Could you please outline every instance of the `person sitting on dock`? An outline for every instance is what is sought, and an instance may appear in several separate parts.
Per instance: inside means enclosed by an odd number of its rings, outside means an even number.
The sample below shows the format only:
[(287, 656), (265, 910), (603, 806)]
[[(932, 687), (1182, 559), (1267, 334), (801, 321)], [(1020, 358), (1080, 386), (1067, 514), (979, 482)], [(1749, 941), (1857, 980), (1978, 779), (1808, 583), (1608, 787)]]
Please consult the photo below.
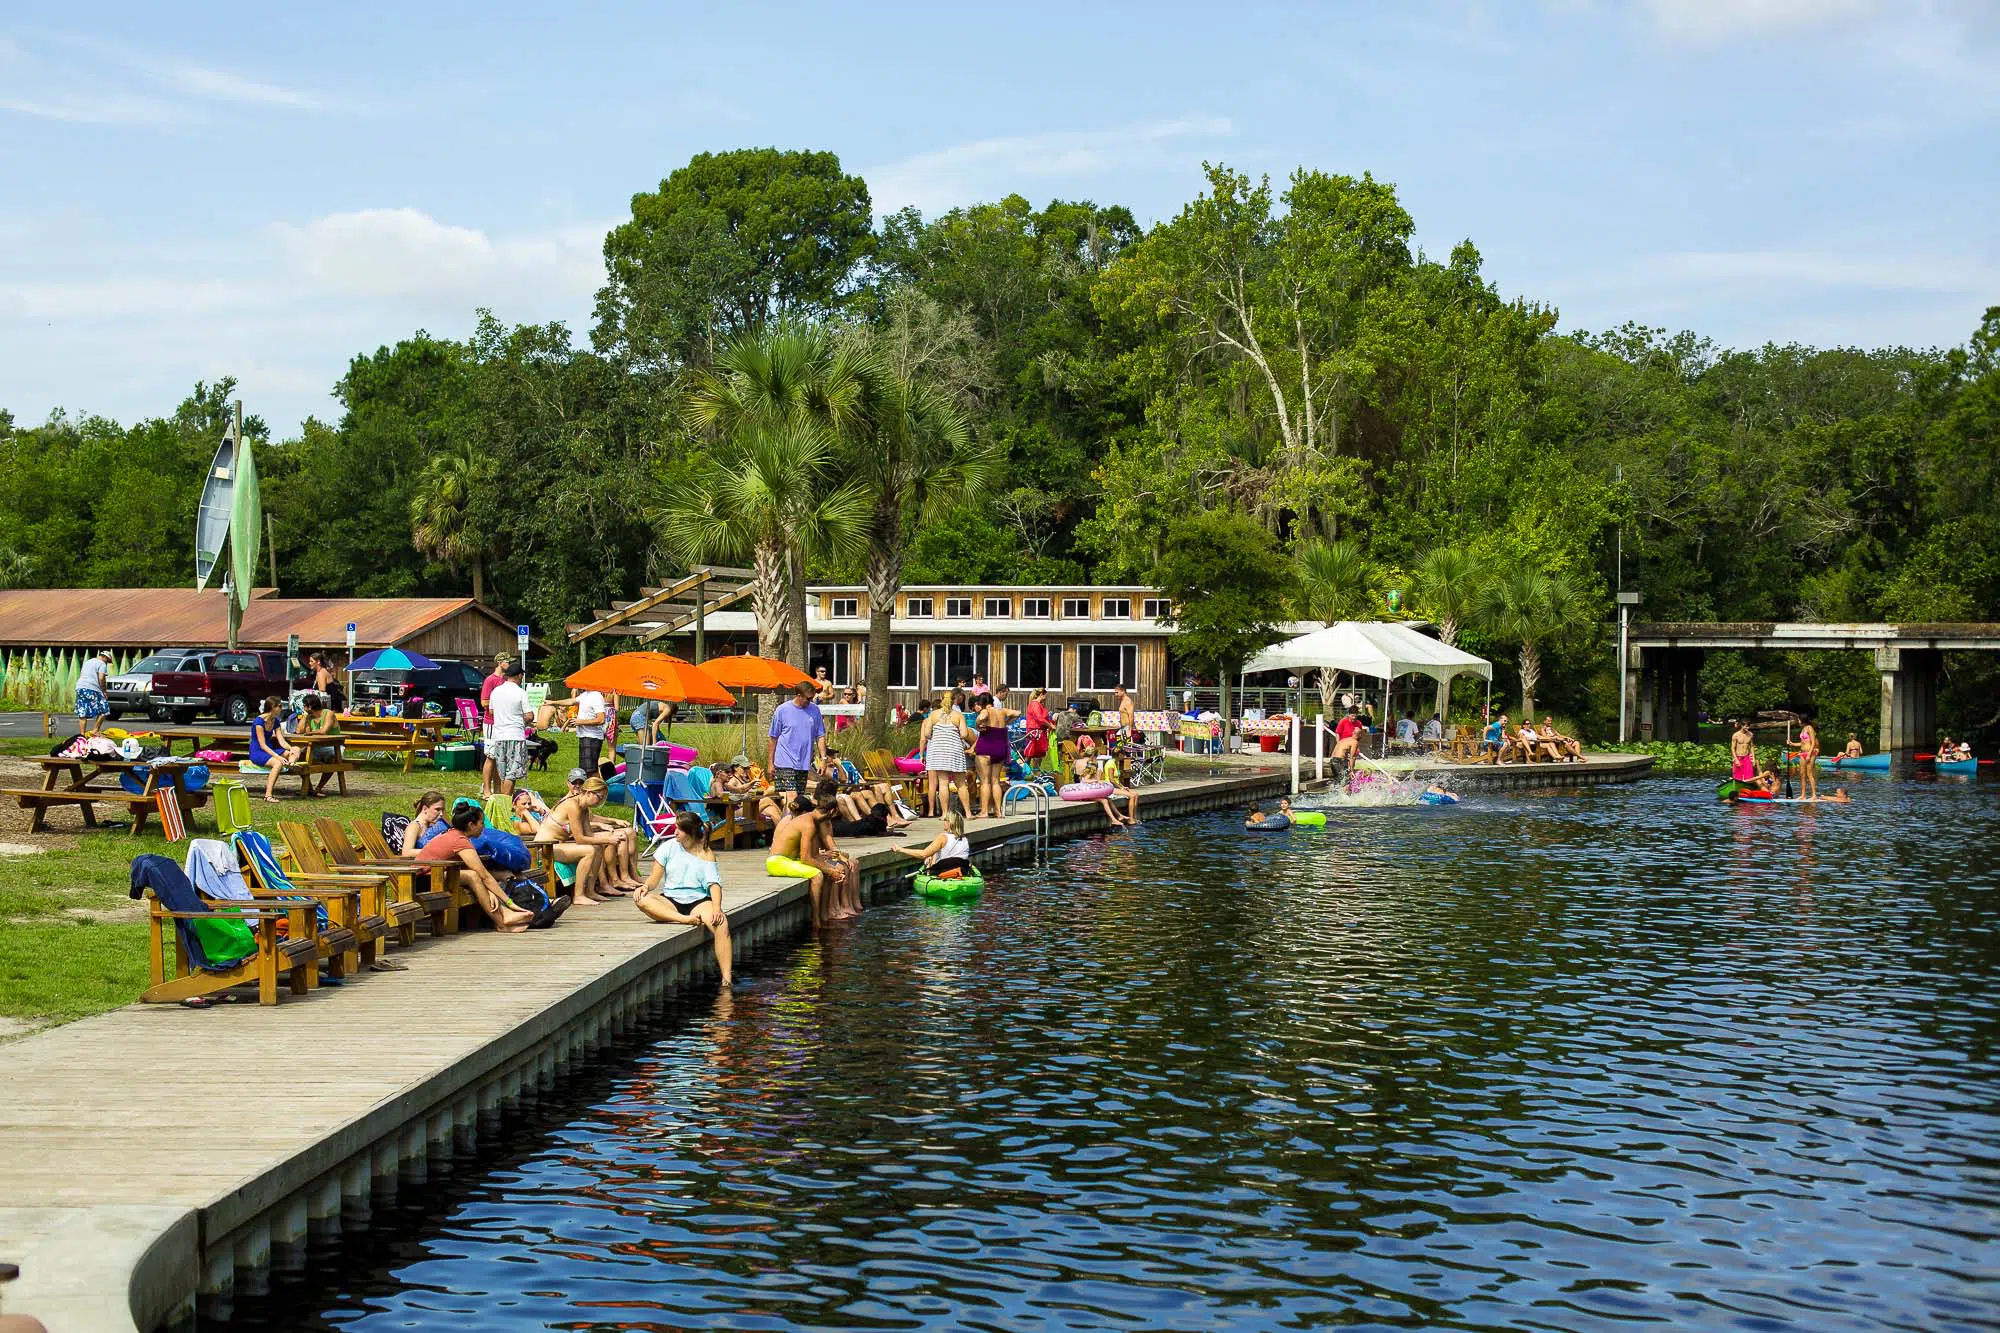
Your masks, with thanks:
[(1496, 718), (1489, 721), (1484, 729), (1482, 737), (1480, 762), (1500, 762), (1508, 745), (1506, 728), (1509, 718), (1504, 712)]
[(1423, 726), (1421, 737), (1422, 741), (1428, 744), (1436, 744), (1444, 739), (1443, 725), (1439, 714), (1434, 712)]
[(863, 909), (859, 893), (860, 869), (858, 862), (838, 848), (833, 827), (838, 820), (838, 808), (816, 803), (816, 834), (810, 859), (828, 873), (829, 913), (833, 920), (859, 915)]
[[(452, 811), (449, 828), (429, 839), (415, 856), (420, 861), (457, 861), (461, 867), (461, 881), (470, 887), (476, 902), (498, 931), (504, 933), (523, 933), (539, 920), (537, 914), (513, 903), (481, 859), (473, 841), (484, 829), (484, 815), (480, 805), (467, 800)], [(555, 900), (544, 914), (551, 923), (572, 902), (567, 896)]]
[(727, 916), (723, 904), (719, 870), (703, 818), (690, 810), (676, 816), (675, 837), (663, 840), (653, 852), (654, 865), (632, 901), (643, 915), (664, 924), (699, 925), (710, 933), (722, 985), (725, 989), (732, 985), (733, 950)]
[(813, 925), (818, 926), (828, 920), (825, 888), (829, 873), (812, 859), (817, 842), (818, 815), (813, 803), (803, 796), (794, 796), (788, 809), (777, 819), (765, 865), (767, 875), (774, 877), (800, 878), (807, 881)]

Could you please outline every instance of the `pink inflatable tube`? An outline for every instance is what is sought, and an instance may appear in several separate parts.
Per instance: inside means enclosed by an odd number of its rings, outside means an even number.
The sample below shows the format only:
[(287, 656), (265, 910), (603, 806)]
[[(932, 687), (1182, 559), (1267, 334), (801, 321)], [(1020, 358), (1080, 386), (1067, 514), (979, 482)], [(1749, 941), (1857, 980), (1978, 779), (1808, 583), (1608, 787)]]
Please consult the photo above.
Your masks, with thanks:
[(1062, 800), (1073, 802), (1092, 802), (1107, 799), (1113, 794), (1114, 788), (1108, 783), (1099, 781), (1071, 783), (1061, 787), (1058, 794)]

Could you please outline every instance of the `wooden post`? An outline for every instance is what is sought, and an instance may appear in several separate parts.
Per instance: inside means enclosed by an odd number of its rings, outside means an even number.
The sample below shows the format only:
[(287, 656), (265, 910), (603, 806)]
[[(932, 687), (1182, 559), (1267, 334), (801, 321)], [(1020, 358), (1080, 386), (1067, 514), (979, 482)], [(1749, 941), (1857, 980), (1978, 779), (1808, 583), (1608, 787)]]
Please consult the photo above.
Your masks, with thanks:
[(1300, 792), (1300, 719), (1295, 711), (1291, 716), (1289, 726), (1290, 730), (1289, 743), (1291, 766), (1291, 794), (1296, 795)]
[(694, 659), (697, 664), (707, 659), (705, 644), (705, 623), (706, 577), (702, 582), (696, 585), (695, 592), (696, 597), (694, 623)]
[(1323, 715), (1316, 719), (1314, 730), (1315, 738), (1315, 781), (1323, 781), (1325, 777), (1325, 755), (1324, 739), (1325, 733), (1324, 720)]

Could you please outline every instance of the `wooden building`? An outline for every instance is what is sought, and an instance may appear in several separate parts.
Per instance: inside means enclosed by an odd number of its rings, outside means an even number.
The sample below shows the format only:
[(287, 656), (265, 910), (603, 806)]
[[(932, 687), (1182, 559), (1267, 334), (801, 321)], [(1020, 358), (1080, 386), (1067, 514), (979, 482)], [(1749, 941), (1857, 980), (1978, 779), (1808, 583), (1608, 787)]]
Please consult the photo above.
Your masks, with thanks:
[[(396, 646), (436, 659), (474, 660), (516, 650), (516, 628), (498, 613), (469, 598), (283, 598), (259, 589), (246, 608), (239, 634), (240, 647), (284, 650), (291, 635), (297, 635), (302, 649), (344, 649), (346, 624), (355, 623), (357, 651)], [(227, 642), (227, 614), (222, 592), (179, 587), (131, 589), (21, 589), (0, 591), (0, 649), (149, 650), (166, 647), (221, 647)]]
[[(1167, 603), (1157, 589), (1141, 586), (1039, 585), (913, 585), (900, 590), (893, 616), (889, 676), (892, 699), (907, 705), (975, 677), (1023, 691), (1041, 686), (1057, 696), (1109, 701), (1116, 686), (1124, 685), (1143, 709), (1165, 708), (1172, 671)], [(819, 585), (808, 589), (809, 665), (825, 668), (836, 685), (860, 684), (865, 679), (869, 607), (868, 589), (861, 585)], [(707, 617), (708, 653), (726, 652), (755, 642), (754, 614), (732, 610)]]

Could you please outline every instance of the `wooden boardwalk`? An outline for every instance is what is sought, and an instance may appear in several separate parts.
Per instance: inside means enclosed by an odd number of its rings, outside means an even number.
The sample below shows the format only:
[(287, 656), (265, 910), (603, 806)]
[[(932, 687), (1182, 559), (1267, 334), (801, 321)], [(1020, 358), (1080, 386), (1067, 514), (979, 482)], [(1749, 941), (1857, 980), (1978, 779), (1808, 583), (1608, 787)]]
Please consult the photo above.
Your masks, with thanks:
[[(61, 1333), (144, 1333), (186, 1312), (196, 1291), (223, 1303), (236, 1285), (256, 1286), (272, 1264), (304, 1263), (311, 1240), (365, 1222), (370, 1198), (422, 1180), (425, 1160), (469, 1150), (482, 1126), (551, 1085), (569, 1061), (641, 1023), (674, 986), (707, 977), (713, 961), (704, 932), (650, 922), (624, 901), (571, 910), (555, 930), (513, 936), (473, 930), (397, 952), (408, 972), (369, 975), (267, 1008), (248, 1003), (195, 1012), (175, 1006), (130, 1006), (0, 1045), (0, 1259), (21, 1265), (21, 1280), (0, 1286), (0, 1311), (36, 1314)], [(739, 966), (762, 946), (805, 928), (805, 884), (764, 876), (762, 850), (719, 853)], [(1271, 768), (1172, 782), (1143, 792), (1142, 815), (1171, 814), (1275, 794), (1285, 775)], [(843, 843), (862, 862), (870, 901), (897, 894), (913, 865), (884, 839)], [(1033, 833), (1033, 817), (1020, 813), (970, 829), (975, 847), (991, 849)], [(1088, 833), (1104, 823), (1096, 806), (1056, 804), (1054, 834)], [(936, 823), (926, 820), (896, 842), (913, 846), (930, 838)]]

